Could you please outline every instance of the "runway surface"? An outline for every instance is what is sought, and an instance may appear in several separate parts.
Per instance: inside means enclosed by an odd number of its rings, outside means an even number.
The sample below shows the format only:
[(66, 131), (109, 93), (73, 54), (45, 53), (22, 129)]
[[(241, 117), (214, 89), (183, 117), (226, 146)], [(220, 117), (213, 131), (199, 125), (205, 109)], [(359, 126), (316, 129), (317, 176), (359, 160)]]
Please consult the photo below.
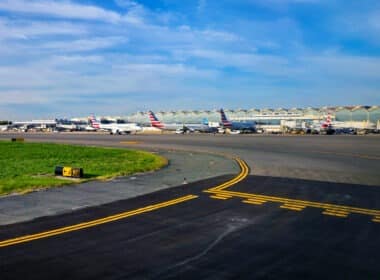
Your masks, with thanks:
[[(85, 279), (96, 278), (119, 279), (133, 278), (140, 279), (286, 279), (290, 278), (315, 279), (374, 279), (380, 275), (378, 264), (380, 259), (380, 215), (379, 168), (380, 154), (379, 137), (344, 137), (338, 136), (310, 137), (179, 135), (135, 136), (117, 137), (105, 135), (94, 136), (61, 134), (50, 136), (49, 141), (70, 142), (85, 144), (142, 148), (184, 149), (198, 151), (221, 152), (239, 156), (249, 164), (240, 163), (242, 170), (240, 174), (222, 176), (172, 188), (130, 199), (50, 217), (41, 218), (33, 221), (0, 227), (0, 279), (53, 279)], [(34, 135), (30, 139), (45, 142), (46, 136)]]
[(378, 171), (380, 167), (380, 135), (362, 136), (341, 135), (321, 136), (316, 135), (311, 136), (239, 135), (204, 135), (200, 134), (178, 135), (133, 135), (125, 136), (90, 134), (83, 133), (79, 134), (66, 133), (40, 134), (26, 133), (28, 134), (0, 134), (0, 138), (7, 139), (25, 136), (28, 141), (44, 141), (123, 147), (154, 150), (158, 148), (167, 150), (176, 149), (183, 149), (189, 151), (215, 152), (238, 156), (246, 161), (251, 168), (251, 175), (309, 179), (324, 181), (360, 184), (380, 186), (380, 175)]

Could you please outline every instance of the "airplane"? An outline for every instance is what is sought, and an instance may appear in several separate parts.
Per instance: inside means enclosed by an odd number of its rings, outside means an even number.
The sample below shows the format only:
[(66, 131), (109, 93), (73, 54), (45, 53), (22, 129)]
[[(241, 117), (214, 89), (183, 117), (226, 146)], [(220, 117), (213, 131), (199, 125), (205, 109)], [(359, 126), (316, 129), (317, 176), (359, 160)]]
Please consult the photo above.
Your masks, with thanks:
[(17, 129), (23, 132), (34, 131), (41, 131), (54, 128), (56, 125), (56, 120), (33, 120), (29, 121), (16, 121), (12, 123), (11, 127), (15, 129)]
[(180, 134), (192, 132), (215, 132), (215, 128), (209, 127), (207, 119), (203, 119), (202, 123), (196, 124), (191, 124), (169, 123), (164, 123), (160, 122), (154, 113), (155, 112), (149, 111), (148, 113), (150, 121), (152, 127), (155, 127), (162, 130), (173, 131), (174, 131), (178, 134)]
[(335, 133), (335, 129), (333, 126), (331, 119), (331, 115), (332, 114), (328, 113), (326, 120), (322, 122), (312, 126), (312, 129), (316, 131), (321, 134), (325, 134), (330, 135)]
[(7, 131), (9, 129), (9, 125), (0, 125), (0, 131)]
[(79, 130), (78, 125), (77, 125), (73, 122), (69, 120), (65, 119), (56, 119), (56, 131), (70, 131), (70, 132), (74, 131)]
[(117, 123), (113, 122), (105, 124), (104, 124), (97, 120), (96, 119), (94, 115), (91, 115), (89, 118), (91, 127), (95, 129), (96, 130), (102, 130), (109, 131), (111, 135), (112, 134), (123, 134), (121, 133), (129, 134), (133, 132), (136, 133), (142, 130), (140, 126), (135, 123)]
[[(335, 134), (362, 134), (373, 133), (377, 131), (377, 126), (375, 123), (365, 122), (367, 121), (361, 122), (351, 122), (349, 123), (341, 121), (333, 121), (331, 122), (333, 129), (335, 129)], [(377, 125), (380, 125), (380, 121), (379, 124)]]
[(223, 109), (220, 109), (222, 127), (225, 129), (229, 129), (231, 133), (232, 134), (247, 133), (251, 133), (256, 132), (256, 124), (253, 122), (235, 122), (229, 121)]

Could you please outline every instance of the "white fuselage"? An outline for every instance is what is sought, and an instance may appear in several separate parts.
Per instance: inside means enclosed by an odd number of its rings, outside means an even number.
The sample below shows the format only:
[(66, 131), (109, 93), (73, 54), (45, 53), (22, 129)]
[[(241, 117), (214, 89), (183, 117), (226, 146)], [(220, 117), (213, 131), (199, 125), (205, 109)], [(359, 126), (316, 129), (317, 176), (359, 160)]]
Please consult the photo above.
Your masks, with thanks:
[(130, 133), (137, 132), (142, 130), (142, 128), (135, 123), (127, 123), (123, 124), (112, 123), (108, 124), (99, 124), (99, 129), (105, 130), (109, 131), (114, 134), (126, 133)]

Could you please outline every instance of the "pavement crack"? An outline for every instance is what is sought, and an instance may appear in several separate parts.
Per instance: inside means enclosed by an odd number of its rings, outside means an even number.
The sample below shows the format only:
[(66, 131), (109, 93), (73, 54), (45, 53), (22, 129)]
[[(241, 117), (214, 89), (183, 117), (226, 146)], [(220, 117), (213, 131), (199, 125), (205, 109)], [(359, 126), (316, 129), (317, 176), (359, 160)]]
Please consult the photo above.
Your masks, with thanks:
[(169, 267), (163, 271), (162, 271), (155, 276), (160, 276), (168, 272), (170, 276), (170, 271), (172, 271), (177, 268), (182, 267), (203, 257), (208, 254), (208, 252), (214, 248), (216, 246), (228, 235), (233, 232), (238, 228), (241, 228), (238, 226), (229, 225), (229, 228), (227, 229), (223, 232), (211, 243), (202, 251), (198, 254), (192, 257), (188, 258)]

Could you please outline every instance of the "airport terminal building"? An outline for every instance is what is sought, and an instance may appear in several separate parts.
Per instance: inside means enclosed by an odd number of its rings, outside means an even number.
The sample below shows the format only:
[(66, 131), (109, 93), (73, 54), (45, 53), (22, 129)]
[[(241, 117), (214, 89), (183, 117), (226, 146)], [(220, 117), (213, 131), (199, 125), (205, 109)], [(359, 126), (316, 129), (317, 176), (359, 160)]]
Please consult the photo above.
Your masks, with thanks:
[[(282, 108), (274, 109), (238, 109), (234, 110), (228, 109), (224, 110), (230, 121), (255, 122), (257, 128), (264, 132), (290, 132), (294, 129), (299, 130), (311, 129), (316, 125), (320, 124), (325, 121), (330, 116), (334, 128), (351, 128), (357, 131), (361, 130), (370, 131), (380, 131), (380, 106), (340, 106), (342, 107), (302, 108), (296, 108), (286, 109)], [(198, 124), (207, 122), (212, 127), (220, 127), (220, 109), (214, 109), (212, 110), (188, 110), (166, 111), (159, 111), (155, 113), (159, 120), (165, 123), (194, 124)], [(15, 122), (11, 124), (0, 125), (0, 131), (5, 131), (11, 128), (16, 128), (23, 130), (35, 129), (48, 130), (87, 130), (90, 128), (88, 116), (69, 120), (43, 120), (20, 122)], [(148, 112), (139, 111), (128, 116), (106, 116), (100, 117), (100, 121), (106, 124), (110, 122), (125, 123), (125, 121), (139, 124), (144, 127), (151, 127)]]
[[(340, 107), (330, 107), (314, 108), (310, 107), (304, 108), (296, 108), (286, 109), (282, 108), (274, 109), (241, 109), (233, 110), (225, 109), (228, 118), (234, 121), (255, 121), (258, 125), (269, 126), (280, 126), (283, 121), (315, 122), (325, 120), (329, 113), (333, 121), (342, 122), (353, 125), (366, 127), (371, 126), (378, 126), (380, 123), (380, 106), (344, 106)], [(219, 108), (212, 110), (190, 110), (168, 111), (163, 111), (155, 112), (158, 118), (164, 122), (191, 123), (199, 123), (206, 119), (210, 122), (220, 122)], [(147, 112), (137, 112), (127, 117), (128, 121), (142, 124), (149, 125), (149, 120)]]

